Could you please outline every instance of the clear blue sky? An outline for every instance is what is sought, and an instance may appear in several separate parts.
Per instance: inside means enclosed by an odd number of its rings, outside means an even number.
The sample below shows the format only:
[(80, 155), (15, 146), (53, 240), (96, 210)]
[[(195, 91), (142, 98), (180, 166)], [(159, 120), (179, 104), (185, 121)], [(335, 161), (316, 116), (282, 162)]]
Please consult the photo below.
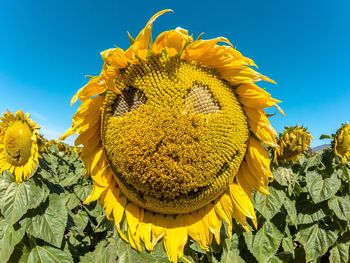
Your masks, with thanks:
[(220, 36), (228, 37), (243, 54), (255, 60), (261, 72), (276, 80), (278, 85), (260, 84), (265, 87), (276, 97), (283, 100), (282, 106), (286, 113), (286, 118), (279, 115), (271, 118), (273, 124), (280, 133), (286, 125), (302, 124), (309, 128), (315, 139), (312, 146), (321, 144), (318, 138), (321, 133), (333, 133), (344, 122), (350, 121), (350, 68), (348, 64), (350, 59), (350, 0), (310, 0), (276, 1), (260, 0), (225, 0), (183, 1), (177, 0), (89, 1), (85, 0), (59, 1), (0, 0), (0, 111), (22, 109), (27, 112), (31, 112), (32, 116), (42, 127), (42, 131), (47, 137), (56, 138), (70, 126), (72, 116), (78, 106), (70, 107), (69, 102), (74, 92), (86, 83), (85, 75), (95, 75), (99, 73), (102, 63), (99, 53), (103, 50), (115, 46), (125, 48), (129, 45), (126, 30), (135, 36), (153, 14), (161, 9), (170, 8), (174, 10), (158, 19), (154, 28), (155, 35), (161, 31), (179, 26), (187, 29), (196, 36), (205, 31), (205, 38)]

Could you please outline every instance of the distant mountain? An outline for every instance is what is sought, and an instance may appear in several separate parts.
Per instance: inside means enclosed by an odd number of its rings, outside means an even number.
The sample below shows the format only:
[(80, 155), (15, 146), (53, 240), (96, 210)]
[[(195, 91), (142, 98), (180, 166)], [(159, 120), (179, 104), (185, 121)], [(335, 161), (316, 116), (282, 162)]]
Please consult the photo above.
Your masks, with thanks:
[(315, 152), (323, 150), (329, 147), (331, 145), (329, 144), (325, 144), (317, 146), (313, 148), (312, 147), (312, 152)]

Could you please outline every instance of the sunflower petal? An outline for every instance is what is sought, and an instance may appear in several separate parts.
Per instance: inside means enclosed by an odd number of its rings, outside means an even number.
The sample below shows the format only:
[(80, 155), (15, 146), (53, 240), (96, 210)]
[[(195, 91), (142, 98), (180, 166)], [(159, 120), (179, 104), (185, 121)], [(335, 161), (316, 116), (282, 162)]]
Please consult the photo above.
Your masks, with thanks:
[(152, 49), (155, 55), (156, 54), (160, 54), (162, 50), (164, 50), (165, 49), (169, 56), (172, 57), (181, 53), (185, 45), (193, 41), (192, 37), (188, 35), (188, 31), (184, 29), (180, 28), (176, 28), (175, 30), (166, 31), (162, 33), (158, 36), (153, 44)]
[(138, 228), (138, 232), (139, 230), (141, 240), (143, 241), (147, 250), (149, 251), (153, 250), (154, 247), (151, 241), (151, 234), (152, 230), (151, 223), (153, 215), (151, 212), (147, 211), (145, 211), (144, 214), (144, 218), (142, 222), (141, 221)]
[(153, 248), (157, 243), (165, 234), (168, 220), (162, 215), (157, 213), (153, 215), (151, 226), (152, 234), (152, 242)]
[(130, 243), (131, 246), (135, 249), (139, 251), (143, 250), (142, 249), (140, 242), (140, 234), (138, 230), (139, 223), (142, 222), (144, 215), (144, 210), (136, 205), (132, 203), (127, 204), (125, 211), (126, 217), (126, 218), (128, 225), (128, 239)]
[(253, 174), (248, 167), (246, 161), (242, 161), (240, 168), (235, 178), (236, 178), (237, 182), (243, 189), (247, 194), (248, 195), (250, 194), (252, 189), (254, 189), (264, 194), (269, 194), (268, 187), (268, 180), (269, 179), (264, 176), (260, 176), (259, 178), (259, 174)]
[(171, 262), (178, 262), (178, 259), (182, 257), (185, 244), (187, 243), (188, 233), (187, 235), (187, 230), (183, 221), (183, 217), (184, 216), (180, 215), (175, 218), (174, 220), (172, 216), (166, 216), (167, 223), (167, 227), (166, 232), (164, 238), (164, 245), (167, 255)]
[(260, 109), (269, 107), (273, 106), (280, 101), (271, 97), (271, 96), (268, 92), (263, 89), (252, 83), (244, 83), (236, 88), (235, 91), (238, 96), (239, 96), (239, 100), (241, 103), (247, 107)]
[(252, 137), (248, 140), (248, 145), (246, 157), (247, 163), (252, 173), (253, 173), (259, 177), (264, 175), (264, 178), (271, 178), (272, 174), (270, 168), (270, 162), (268, 154), (264, 147), (257, 140)]
[(146, 25), (140, 32), (136, 38), (133, 44), (125, 51), (125, 55), (128, 59), (133, 60), (137, 57), (142, 58), (140, 59), (145, 60), (151, 39), (152, 32), (152, 28), (153, 24), (157, 18), (165, 13), (170, 12), (173, 10), (167, 9), (158, 12), (153, 16), (151, 18)]

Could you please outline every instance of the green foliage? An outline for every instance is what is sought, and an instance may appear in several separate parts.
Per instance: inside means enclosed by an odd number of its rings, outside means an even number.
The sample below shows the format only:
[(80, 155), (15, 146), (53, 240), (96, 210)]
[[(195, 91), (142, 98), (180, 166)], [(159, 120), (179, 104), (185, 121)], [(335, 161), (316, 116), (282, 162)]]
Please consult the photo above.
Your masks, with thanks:
[(342, 165), (339, 159), (327, 148), (326, 150), (318, 152), (305, 154), (296, 164), (285, 164), (271, 167), (275, 180), (270, 184), (268, 196), (256, 192), (253, 197), (254, 206), (257, 210), (258, 222), (258, 228), (248, 232), (243, 231), (238, 225), (234, 227), (235, 233), (231, 242), (227, 237), (219, 252), (212, 250), (208, 252), (197, 252), (195, 256), (191, 256), (191, 262), (312, 262), (349, 262), (350, 246), (350, 225), (349, 164)]
[(103, 210), (99, 204), (83, 205), (83, 201), (91, 190), (91, 181), (84, 177), (84, 168), (79, 157), (71, 150), (69, 154), (59, 150), (54, 144), (43, 156), (37, 171), (30, 180), (17, 184), (13, 175), (5, 171), (0, 178), (0, 262), (79, 262), (81, 257), (95, 250), (96, 245), (112, 233), (112, 224), (104, 219)]
[[(268, 196), (256, 192), (252, 198), (257, 212), (258, 228), (247, 232), (238, 224), (234, 222), (232, 239), (227, 238), (225, 229), (228, 227), (225, 223), (221, 234), (221, 243), (217, 244), (214, 239), (208, 251), (204, 251), (198, 244), (189, 239), (180, 262), (211, 262), (215, 263), (236, 262), (338, 262), (349, 262), (350, 236), (350, 203), (349, 164), (342, 165), (338, 158), (326, 150), (302, 156), (298, 163), (273, 166), (272, 170), (275, 180), (270, 184)], [(73, 151), (60, 151), (54, 144), (43, 156), (38, 170), (31, 179), (18, 185), (13, 176), (7, 172), (0, 176), (0, 262), (80, 262), (84, 263), (127, 262), (169, 262), (162, 243), (158, 243), (152, 252), (137, 252), (121, 239), (115, 231), (112, 223), (105, 216), (102, 207), (96, 202), (86, 206), (82, 203), (91, 191), (91, 181), (84, 176), (84, 168), (80, 159)]]

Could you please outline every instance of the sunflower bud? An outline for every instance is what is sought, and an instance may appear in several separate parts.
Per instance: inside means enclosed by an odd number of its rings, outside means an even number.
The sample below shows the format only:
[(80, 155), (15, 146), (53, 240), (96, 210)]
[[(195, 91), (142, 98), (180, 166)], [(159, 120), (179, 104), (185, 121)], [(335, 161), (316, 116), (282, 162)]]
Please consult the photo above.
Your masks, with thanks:
[(294, 162), (298, 160), (303, 153), (309, 149), (312, 138), (311, 134), (307, 130), (307, 129), (301, 126), (295, 126), (291, 127), (285, 127), (285, 128), (282, 134), (280, 134), (278, 141), (279, 148), (276, 148), (275, 152), (274, 157), (275, 162)]
[(350, 156), (350, 124), (343, 124), (342, 127), (337, 130), (336, 134), (332, 143), (332, 147), (334, 151), (335, 154), (341, 158), (342, 163), (346, 163)]

